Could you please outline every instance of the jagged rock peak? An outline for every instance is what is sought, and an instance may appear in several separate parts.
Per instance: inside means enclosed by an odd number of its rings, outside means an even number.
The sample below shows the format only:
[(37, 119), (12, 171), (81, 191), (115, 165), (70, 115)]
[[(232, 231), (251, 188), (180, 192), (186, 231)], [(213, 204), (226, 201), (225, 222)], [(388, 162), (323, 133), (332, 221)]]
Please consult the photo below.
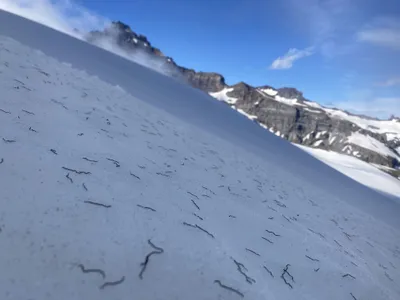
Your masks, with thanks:
[[(138, 34), (132, 30), (130, 26), (120, 21), (113, 21), (111, 25), (111, 28), (115, 31), (116, 31), (121, 35), (125, 36), (129, 39), (130, 38), (136, 38), (136, 39), (148, 44), (150, 47), (151, 43), (148, 41), (147, 37), (141, 34)], [(107, 30), (108, 29), (104, 30), (107, 31)]]
[(278, 93), (278, 95), (287, 98), (292, 99), (296, 98), (300, 100), (305, 100), (303, 96), (303, 92), (300, 91), (295, 88), (287, 87), (284, 87), (277, 89)]
[[(221, 74), (213, 72), (198, 72), (192, 69), (180, 66), (170, 57), (166, 57), (159, 49), (152, 47), (145, 36), (136, 34), (129, 26), (118, 21), (112, 23), (108, 30), (93, 32), (89, 35), (88, 40), (94, 42), (105, 37), (114, 39), (121, 48), (129, 52), (143, 51), (153, 55), (157, 62), (167, 65), (169, 74), (207, 93), (216, 93), (228, 88), (223, 94), (229, 99), (225, 102), (230, 105), (234, 104), (236, 108), (256, 118), (258, 123), (272, 132), (295, 143), (354, 156), (365, 161), (390, 167), (396, 167), (400, 165), (399, 154), (400, 144), (400, 138), (390, 136), (397, 135), (396, 129), (391, 127), (400, 121), (399, 117), (393, 116), (389, 119), (396, 123), (387, 125), (386, 131), (382, 132), (385, 127), (375, 123), (379, 119), (358, 115), (357, 116), (366, 120), (359, 123), (351, 121), (347, 118), (337, 118), (332, 114), (332, 110), (341, 111), (351, 117), (351, 113), (331, 107), (324, 108), (316, 103), (311, 102), (303, 97), (303, 92), (291, 87), (283, 87), (278, 89), (268, 85), (253, 87), (244, 82), (240, 82), (230, 86), (226, 84), (225, 79)], [(361, 135), (361, 139), (367, 141), (376, 140), (375, 144), (384, 145), (383, 150), (365, 146), (349, 141), (353, 135)], [(367, 127), (363, 126), (366, 121), (372, 122)]]
[(221, 74), (210, 72), (197, 72), (191, 69), (180, 68), (186, 78), (187, 78), (191, 85), (204, 91), (209, 92), (217, 92), (221, 90), (226, 87), (225, 78)]
[(256, 87), (259, 89), (266, 89), (277, 90), (273, 87), (268, 85), (263, 85), (261, 86)]
[(129, 25), (126, 24), (120, 21), (113, 21), (111, 24), (111, 26), (122, 31), (129, 32), (127, 33), (132, 33), (136, 35), (137, 34), (133, 32)]
[(243, 91), (247, 92), (252, 89), (254, 89), (253, 87), (242, 81), (243, 82), (240, 82), (236, 84), (231, 86), (232, 89), (233, 87), (235, 91)]

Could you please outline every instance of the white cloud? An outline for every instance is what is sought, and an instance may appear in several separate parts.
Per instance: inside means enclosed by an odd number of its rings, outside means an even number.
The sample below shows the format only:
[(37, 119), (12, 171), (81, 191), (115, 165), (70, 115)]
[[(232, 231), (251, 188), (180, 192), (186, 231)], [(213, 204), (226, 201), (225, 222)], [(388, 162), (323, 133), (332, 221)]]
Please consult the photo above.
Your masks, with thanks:
[(336, 34), (339, 27), (344, 26), (343, 21), (343, 17), (351, 8), (352, 4), (352, 0), (304, 0), (300, 1), (296, 0), (288, 0), (289, 9), (294, 17), (299, 22), (299, 26), (303, 26), (310, 34), (315, 43), (319, 44), (336, 36)]
[(273, 61), (270, 67), (270, 69), (275, 69), (273, 70), (282, 69), (290, 69), (293, 65), (293, 63), (297, 60), (305, 57), (310, 56), (315, 53), (314, 52), (313, 47), (308, 47), (308, 48), (301, 50), (299, 50), (295, 48), (290, 49), (284, 56), (279, 57)]
[[(73, 0), (0, 0), (0, 9), (7, 11), (47, 26), (59, 31), (66, 33), (81, 39), (85, 39), (84, 34), (92, 30), (101, 30), (112, 23), (106, 18), (96, 14), (78, 4)], [(109, 51), (166, 75), (171, 75), (174, 71), (168, 64), (160, 60), (154, 59), (154, 57), (145, 52), (137, 51), (133, 54), (120, 48), (115, 41), (114, 37), (109, 37), (97, 41), (97, 46)]]
[(400, 77), (395, 77), (397, 78), (391, 78), (383, 82), (377, 84), (378, 86), (387, 87), (395, 86), (399, 85), (400, 87)]
[(388, 47), (400, 50), (400, 30), (387, 28), (378, 28), (376, 29), (372, 29), (360, 31), (357, 36), (359, 41), (368, 42), (376, 45)]
[(398, 117), (400, 116), (400, 97), (378, 97), (372, 99), (364, 100), (360, 100), (350, 101), (335, 103), (335, 106), (339, 108), (344, 109), (352, 113), (361, 114), (384, 119), (394, 115)]
[(354, 0), (289, 0), (286, 2), (290, 19), (297, 23), (296, 29), (307, 33), (312, 43), (319, 52), (324, 56), (331, 58), (348, 53), (352, 51), (348, 44), (353, 35), (355, 28), (354, 16), (358, 13), (359, 9)]
[(400, 50), (400, 23), (397, 19), (380, 17), (374, 20), (373, 22), (357, 33), (357, 37), (358, 41), (371, 43), (380, 46), (388, 47), (393, 49)]
[(0, 0), (0, 9), (10, 12), (42, 24), (62, 32), (77, 36), (75, 29), (83, 32), (104, 27), (109, 23), (109, 20), (92, 12), (70, 0)]

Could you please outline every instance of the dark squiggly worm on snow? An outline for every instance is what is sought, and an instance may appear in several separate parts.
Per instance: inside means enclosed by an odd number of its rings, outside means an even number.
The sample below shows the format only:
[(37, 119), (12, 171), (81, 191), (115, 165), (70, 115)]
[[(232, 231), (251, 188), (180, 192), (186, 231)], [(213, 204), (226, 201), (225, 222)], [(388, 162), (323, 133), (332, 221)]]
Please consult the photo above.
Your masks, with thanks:
[(243, 298), (244, 296), (244, 294), (238, 290), (231, 287), (227, 286), (223, 284), (222, 284), (220, 280), (214, 280), (214, 283), (217, 283), (220, 287), (230, 291), (237, 294), (238, 295)]
[(108, 286), (113, 286), (118, 285), (124, 282), (125, 278), (125, 276), (122, 276), (122, 278), (120, 280), (111, 282), (106, 282), (99, 287), (99, 289), (103, 289)]
[(83, 264), (79, 264), (78, 266), (84, 274), (85, 273), (96, 273), (100, 274), (103, 278), (104, 280), (106, 277), (106, 275), (104, 271), (100, 269), (86, 269)]
[(140, 270), (139, 277), (141, 279), (143, 279), (143, 274), (145, 271), (148, 263), (151, 256), (157, 254), (162, 254), (164, 251), (165, 250), (161, 248), (156, 246), (152, 243), (150, 239), (149, 238), (148, 243), (155, 251), (153, 251), (146, 255), (145, 260), (145, 261), (140, 264), (142, 267), (141, 272)]

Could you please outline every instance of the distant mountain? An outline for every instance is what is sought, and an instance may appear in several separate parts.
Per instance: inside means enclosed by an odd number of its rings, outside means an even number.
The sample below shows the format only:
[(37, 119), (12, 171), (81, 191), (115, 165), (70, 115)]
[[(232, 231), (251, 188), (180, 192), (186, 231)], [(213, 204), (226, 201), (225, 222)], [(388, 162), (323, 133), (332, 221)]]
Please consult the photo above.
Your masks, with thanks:
[(102, 31), (90, 32), (86, 37), (89, 42), (100, 45), (105, 41), (116, 43), (126, 54), (145, 53), (151, 55), (156, 63), (162, 66), (170, 75), (183, 78), (191, 85), (209, 94), (213, 97), (223, 102), (276, 135), (295, 143), (315, 148), (319, 148), (346, 154), (356, 157), (364, 161), (387, 167), (383, 169), (392, 175), (394, 170), (400, 167), (400, 119), (393, 116), (388, 120), (381, 120), (359, 115), (355, 115), (339, 109), (324, 107), (305, 98), (302, 92), (292, 87), (275, 88), (267, 85), (256, 87), (241, 82), (231, 86), (227, 85), (224, 78), (221, 74), (209, 72), (200, 72), (177, 65), (173, 59), (164, 55), (160, 49), (153, 47), (145, 36), (134, 32), (129, 26), (121, 22), (113, 22), (110, 27)]
[[(50, 28), (0, 10), (0, 250), (0, 300), (36, 299), (77, 300), (185, 299), (196, 300), (223, 299), (235, 300), (288, 299), (359, 300), (400, 300), (400, 208), (399, 204), (400, 182), (370, 165), (352, 157), (335, 153), (329, 159), (342, 167), (342, 172), (368, 186), (357, 183), (281, 139), (269, 134), (201, 92), (185, 86), (174, 80)], [(307, 150), (323, 151), (297, 145)]]

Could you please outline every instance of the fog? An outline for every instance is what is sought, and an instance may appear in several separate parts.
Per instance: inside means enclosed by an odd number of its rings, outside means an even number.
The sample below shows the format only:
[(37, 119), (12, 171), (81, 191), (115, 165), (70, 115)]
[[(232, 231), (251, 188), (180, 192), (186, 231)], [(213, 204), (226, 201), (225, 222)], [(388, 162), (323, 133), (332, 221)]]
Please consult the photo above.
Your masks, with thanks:
[[(83, 40), (88, 32), (94, 30), (102, 30), (110, 26), (112, 22), (108, 18), (95, 13), (73, 1), (67, 0), (0, 0), (0, 9), (4, 10), (42, 24), (56, 30)], [(116, 42), (116, 36), (117, 32), (112, 36), (105, 37), (96, 41), (96, 45), (106, 50), (166, 75), (170, 75), (174, 73), (173, 68), (163, 60), (155, 58), (154, 56), (143, 51), (137, 50), (134, 53), (125, 51)]]

